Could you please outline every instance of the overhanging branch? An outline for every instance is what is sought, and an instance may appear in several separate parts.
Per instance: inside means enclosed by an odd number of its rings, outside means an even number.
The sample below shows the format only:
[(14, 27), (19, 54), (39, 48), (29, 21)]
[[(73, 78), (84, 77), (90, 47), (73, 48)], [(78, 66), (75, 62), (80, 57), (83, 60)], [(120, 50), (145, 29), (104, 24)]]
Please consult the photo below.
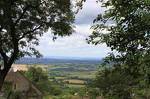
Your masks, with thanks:
[(21, 40), (22, 39), (27, 35), (33, 32), (34, 32), (42, 27), (42, 25), (39, 25), (39, 26), (30, 31), (28, 31), (21, 36), (18, 40)]
[(26, 12), (30, 7), (29, 5), (27, 6), (23, 9), (23, 12), (17, 20), (16, 19), (15, 25), (19, 24), (18, 23), (22, 18)]

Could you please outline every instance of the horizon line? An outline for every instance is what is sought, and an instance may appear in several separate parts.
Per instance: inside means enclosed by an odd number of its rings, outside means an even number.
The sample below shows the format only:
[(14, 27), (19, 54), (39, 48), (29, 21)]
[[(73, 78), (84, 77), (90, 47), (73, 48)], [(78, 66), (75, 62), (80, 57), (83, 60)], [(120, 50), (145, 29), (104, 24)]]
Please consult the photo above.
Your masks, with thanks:
[[(81, 59), (86, 60), (87, 59), (96, 60), (100, 60), (104, 58), (100, 57), (79, 57), (65, 56), (45, 56), (38, 58), (41, 59), (47, 58), (58, 59)], [(35, 57), (21, 57), (24, 58), (37, 58)]]

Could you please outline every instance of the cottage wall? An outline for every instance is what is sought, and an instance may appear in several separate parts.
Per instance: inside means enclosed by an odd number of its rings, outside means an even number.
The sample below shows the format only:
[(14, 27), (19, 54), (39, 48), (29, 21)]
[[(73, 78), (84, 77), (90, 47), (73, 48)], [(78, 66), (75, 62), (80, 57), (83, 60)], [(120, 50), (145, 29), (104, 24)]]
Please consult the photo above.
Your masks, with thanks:
[(30, 81), (21, 73), (17, 71), (16, 72), (12, 70), (10, 70), (5, 79), (6, 82), (11, 82), (13, 86), (12, 86), (14, 91), (22, 92), (25, 96), (23, 97), (29, 97), (24, 99), (31, 99), (29, 98), (34, 99), (42, 99), (42, 92), (41, 94), (40, 90), (39, 90), (34, 86), (36, 85), (33, 85), (31, 81)]
[(16, 72), (14, 72), (10, 71), (6, 77), (5, 81), (12, 82), (14, 91), (17, 91), (24, 92), (29, 90), (30, 84), (27, 80), (23, 77), (22, 76), (20, 73)]

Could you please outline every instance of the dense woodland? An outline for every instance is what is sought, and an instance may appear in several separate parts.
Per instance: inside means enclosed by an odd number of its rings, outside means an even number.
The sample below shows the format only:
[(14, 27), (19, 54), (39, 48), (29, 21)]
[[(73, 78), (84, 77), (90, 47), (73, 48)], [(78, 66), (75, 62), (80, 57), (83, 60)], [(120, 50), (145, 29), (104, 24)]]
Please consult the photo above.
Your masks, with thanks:
[[(71, 72), (78, 74), (79, 70), (72, 67), (60, 69), (56, 68), (49, 68), (48, 71), (44, 71), (40, 68), (34, 67), (30, 67), (29, 71), (23, 73), (29, 79), (43, 91), (45, 99), (49, 99), (50, 97), (53, 99), (82, 99), (87, 98), (94, 99), (98, 98), (99, 99), (150, 99), (150, 0), (98, 0), (95, 2), (101, 3), (102, 7), (106, 9), (104, 13), (99, 13), (93, 22), (92, 28), (93, 32), (86, 41), (90, 44), (98, 45), (104, 43), (111, 48), (112, 52), (107, 57), (103, 59), (103, 63), (100, 64), (94, 71), (95, 72), (91, 78), (81, 78), (82, 75), (79, 72), (79, 76), (73, 76), (69, 77), (65, 75), (71, 75)], [(34, 55), (38, 57), (42, 55), (31, 45), (38, 45), (39, 41), (38, 36), (42, 36), (49, 28), (52, 30), (54, 35), (53, 40), (56, 40), (57, 36), (65, 36), (69, 35), (73, 32), (72, 25), (74, 21), (74, 16), (76, 13), (72, 11), (72, 4), (70, 0), (5, 0), (1, 0), (0, 3), (0, 55), (1, 62), (0, 77), (0, 89), (2, 89), (3, 83), (8, 71), (11, 67), (14, 62), (22, 57), (26, 56), (30, 56)], [(78, 11), (82, 10), (82, 5), (84, 5), (84, 2), (88, 2), (88, 0), (79, 0), (75, 5)], [(82, 86), (74, 87), (69, 87), (68, 84), (75, 83), (74, 79), (78, 80)], [(79, 65), (80, 69), (84, 70), (88, 73), (92, 71), (86, 71), (85, 66), (85, 67), (81, 69), (82, 65)], [(72, 71), (67, 74), (63, 73), (63, 71)], [(19, 97), (20, 94), (15, 94), (11, 96), (15, 96)], [(8, 96), (7, 91), (5, 96)], [(107, 30), (107, 33), (103, 32)]]

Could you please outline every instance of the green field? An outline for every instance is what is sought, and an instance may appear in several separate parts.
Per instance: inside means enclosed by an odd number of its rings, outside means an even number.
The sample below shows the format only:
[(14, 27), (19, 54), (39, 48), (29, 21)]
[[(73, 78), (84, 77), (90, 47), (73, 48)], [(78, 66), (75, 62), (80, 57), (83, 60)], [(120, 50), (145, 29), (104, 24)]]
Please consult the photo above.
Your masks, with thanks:
[[(65, 64), (54, 65), (56, 64), (49, 65), (43, 64), (29, 64), (23, 67), (31, 68), (29, 67), (34, 67), (38, 69), (39, 67), (43, 70), (43, 74), (46, 74), (47, 76), (47, 80), (51, 82), (46, 82), (45, 80), (44, 84), (49, 84), (47, 85), (49, 86), (45, 85), (44, 89), (46, 88), (50, 89), (50, 93), (44, 96), (44, 99), (81, 99), (81, 98), (83, 94), (86, 98), (87, 87), (88, 88), (87, 86), (90, 81), (95, 78), (95, 74), (97, 70), (97, 65), (89, 64), (78, 64), (80, 63), (67, 64), (63, 63)], [(27, 73), (29, 77), (30, 75), (31, 77), (30, 73)], [(42, 82), (43, 83), (39, 82), (41, 83), (37, 83), (37, 85), (40, 84), (44, 83)], [(38, 70), (37, 71), (38, 73)]]
[(84, 86), (86, 85), (82, 85), (72, 84), (68, 84), (68, 87), (73, 88), (71, 87), (76, 88), (86, 87)]
[[(90, 67), (90, 65), (86, 66), (88, 65), (72, 64), (64, 64), (62, 65), (36, 65), (37, 67), (41, 67), (48, 71), (50, 80), (54, 80), (54, 79), (58, 81), (64, 82), (68, 87), (82, 87), (86, 85), (84, 84), (88, 83), (86, 82), (94, 78), (95, 76), (96, 70), (97, 69), (93, 70), (94, 69), (90, 70), (93, 65)], [(96, 68), (95, 66), (94, 68)]]
[(80, 64), (76, 63), (78, 64), (68, 64), (52, 65), (43, 65), (39, 64), (33, 65), (37, 67), (41, 67), (45, 70), (48, 71), (49, 78), (52, 82), (53, 81), (63, 82), (66, 86), (71, 87), (77, 87), (77, 88), (86, 86), (87, 82), (95, 78), (95, 74), (97, 69), (97, 66), (92, 64), (91, 65), (89, 64)]
[(96, 71), (80, 71), (82, 72), (79, 71), (77, 72), (69, 72), (69, 76), (72, 77), (86, 78), (90, 78), (91, 79), (95, 77), (95, 75)]

